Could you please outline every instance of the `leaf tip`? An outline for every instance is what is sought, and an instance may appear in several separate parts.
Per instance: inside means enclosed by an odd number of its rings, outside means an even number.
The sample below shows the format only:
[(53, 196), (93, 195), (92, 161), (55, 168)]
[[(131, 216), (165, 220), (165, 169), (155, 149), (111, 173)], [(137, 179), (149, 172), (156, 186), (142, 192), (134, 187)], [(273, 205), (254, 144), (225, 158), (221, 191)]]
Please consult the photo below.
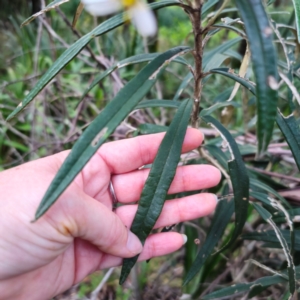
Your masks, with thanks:
[(128, 274), (126, 273), (121, 273), (121, 275), (119, 281), (119, 285), (123, 285), (127, 278)]

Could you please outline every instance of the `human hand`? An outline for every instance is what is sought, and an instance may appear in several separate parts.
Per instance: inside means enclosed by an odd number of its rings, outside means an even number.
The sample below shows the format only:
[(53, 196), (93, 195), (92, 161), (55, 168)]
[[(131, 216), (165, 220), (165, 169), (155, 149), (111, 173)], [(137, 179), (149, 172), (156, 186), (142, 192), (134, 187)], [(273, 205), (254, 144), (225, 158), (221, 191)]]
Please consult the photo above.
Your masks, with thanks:
[[(64, 291), (81, 280), (87, 275), (97, 270), (120, 265), (124, 257), (131, 257), (141, 252), (138, 260), (144, 260), (157, 256), (164, 255), (177, 250), (184, 244), (184, 237), (177, 232), (160, 233), (149, 236), (143, 248), (137, 237), (128, 230), (132, 222), (138, 205), (130, 203), (138, 201), (150, 169), (138, 169), (143, 165), (152, 163), (164, 134), (155, 134), (104, 144), (58, 200), (42, 218), (32, 224), (35, 212), (46, 190), (69, 152), (67, 151), (28, 163), (0, 173), (0, 294), (2, 300), (13, 299), (28, 299), (35, 300), (48, 299)], [(217, 204), (214, 194), (202, 193), (179, 199), (167, 201), (155, 227), (157, 228), (211, 214)], [(207, 165), (190, 165), (178, 168), (169, 193), (197, 190), (212, 187), (220, 181), (220, 172), (214, 167)], [(188, 129), (184, 142), (182, 151), (187, 152), (199, 146), (204, 138), (197, 129)], [(124, 205), (112, 212), (112, 202), (108, 187), (111, 179), (118, 201)]]

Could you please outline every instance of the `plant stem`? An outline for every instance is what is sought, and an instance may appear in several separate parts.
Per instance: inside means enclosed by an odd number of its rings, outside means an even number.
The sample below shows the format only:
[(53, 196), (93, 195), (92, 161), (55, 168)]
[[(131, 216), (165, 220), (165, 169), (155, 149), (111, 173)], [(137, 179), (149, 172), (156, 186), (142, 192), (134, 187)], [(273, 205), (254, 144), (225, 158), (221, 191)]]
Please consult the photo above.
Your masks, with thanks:
[(202, 89), (202, 80), (203, 76), (202, 69), (202, 64), (203, 52), (202, 41), (203, 39), (201, 23), (202, 1), (197, 1), (197, 7), (189, 11), (189, 15), (191, 20), (193, 29), (194, 39), (195, 48), (193, 53), (195, 62), (194, 77), (194, 83), (195, 81), (194, 90), (194, 102), (192, 114), (191, 118), (192, 120), (192, 127), (197, 128), (198, 126), (198, 119), (200, 104)]

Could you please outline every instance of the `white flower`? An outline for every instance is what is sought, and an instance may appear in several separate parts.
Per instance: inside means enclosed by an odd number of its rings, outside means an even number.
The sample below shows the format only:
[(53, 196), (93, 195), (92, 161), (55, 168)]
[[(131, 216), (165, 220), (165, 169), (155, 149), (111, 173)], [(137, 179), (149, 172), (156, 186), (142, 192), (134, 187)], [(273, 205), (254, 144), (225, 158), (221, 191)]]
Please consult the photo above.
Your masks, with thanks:
[(145, 3), (138, 0), (80, 0), (84, 5), (85, 9), (90, 13), (95, 16), (103, 16), (115, 13), (123, 9), (125, 9), (128, 15), (132, 22), (135, 26), (140, 34), (145, 37), (154, 36), (157, 30), (157, 26), (156, 19), (153, 12)]

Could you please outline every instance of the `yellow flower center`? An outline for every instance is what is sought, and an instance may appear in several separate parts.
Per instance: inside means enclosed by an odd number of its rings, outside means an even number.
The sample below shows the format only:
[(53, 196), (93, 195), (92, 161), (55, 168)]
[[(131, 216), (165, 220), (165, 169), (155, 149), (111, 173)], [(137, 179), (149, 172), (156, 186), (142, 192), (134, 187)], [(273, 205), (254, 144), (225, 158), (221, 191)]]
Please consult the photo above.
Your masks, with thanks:
[(129, 8), (133, 6), (137, 3), (137, 0), (121, 0), (122, 3), (125, 8)]

